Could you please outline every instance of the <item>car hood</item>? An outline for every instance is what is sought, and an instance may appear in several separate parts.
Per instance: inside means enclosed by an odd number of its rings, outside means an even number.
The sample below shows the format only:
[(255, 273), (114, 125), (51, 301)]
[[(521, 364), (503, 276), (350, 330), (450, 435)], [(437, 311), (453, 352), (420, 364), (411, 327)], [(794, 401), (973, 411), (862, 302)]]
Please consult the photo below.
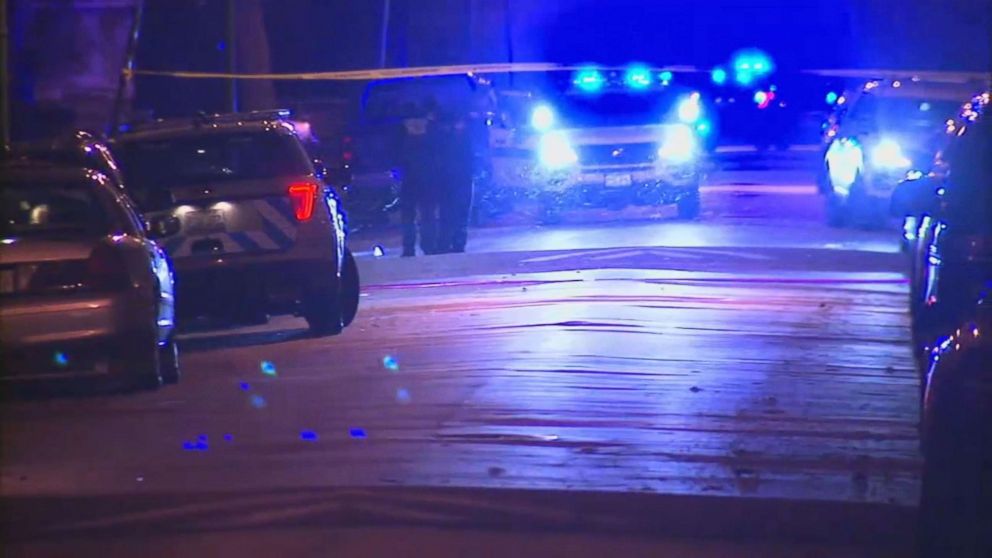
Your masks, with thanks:
[(563, 130), (573, 145), (616, 145), (642, 143), (660, 142), (671, 129), (681, 126), (680, 124), (653, 124), (649, 125), (573, 128)]

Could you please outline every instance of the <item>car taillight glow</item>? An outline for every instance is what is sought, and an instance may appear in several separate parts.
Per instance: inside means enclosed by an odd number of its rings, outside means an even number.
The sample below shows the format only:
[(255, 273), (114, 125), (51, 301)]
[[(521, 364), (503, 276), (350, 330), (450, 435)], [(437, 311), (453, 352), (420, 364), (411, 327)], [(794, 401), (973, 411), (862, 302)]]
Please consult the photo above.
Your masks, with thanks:
[(312, 216), (314, 211), (317, 188), (316, 184), (310, 183), (298, 183), (290, 185), (288, 192), (292, 203), (295, 216), (298, 221), (308, 221)]

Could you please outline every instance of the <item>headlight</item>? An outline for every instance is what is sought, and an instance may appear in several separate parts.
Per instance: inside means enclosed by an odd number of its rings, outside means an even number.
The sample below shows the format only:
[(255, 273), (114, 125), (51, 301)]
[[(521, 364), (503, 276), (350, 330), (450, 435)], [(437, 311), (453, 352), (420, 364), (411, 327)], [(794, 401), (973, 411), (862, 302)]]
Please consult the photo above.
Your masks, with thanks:
[(884, 139), (876, 145), (872, 151), (872, 163), (878, 167), (888, 169), (898, 169), (910, 167), (912, 163), (903, 153), (901, 147), (896, 141), (889, 139)]
[(554, 124), (555, 118), (554, 111), (547, 105), (539, 105), (532, 110), (530, 122), (533, 128), (538, 131), (543, 132), (550, 130)]
[(578, 162), (578, 155), (564, 134), (560, 132), (552, 132), (544, 134), (541, 138), (538, 148), (538, 154), (541, 164), (550, 169), (559, 169), (574, 164)]
[(681, 100), (677, 106), (677, 115), (679, 120), (684, 123), (689, 124), (695, 123), (701, 116), (702, 110), (699, 93), (695, 92)]
[(667, 132), (664, 140), (657, 153), (659, 158), (667, 162), (680, 163), (684, 163), (692, 160), (696, 154), (697, 148), (697, 140), (695, 135), (689, 127), (683, 124), (679, 124), (671, 127)]

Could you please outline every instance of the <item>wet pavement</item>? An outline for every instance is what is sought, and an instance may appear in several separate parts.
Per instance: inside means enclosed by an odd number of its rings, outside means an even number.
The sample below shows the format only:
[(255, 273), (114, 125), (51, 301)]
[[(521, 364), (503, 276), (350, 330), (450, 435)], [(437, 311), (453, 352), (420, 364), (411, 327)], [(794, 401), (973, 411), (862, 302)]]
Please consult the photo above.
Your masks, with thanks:
[[(359, 318), (341, 337), (309, 339), (303, 320), (282, 316), (263, 326), (186, 334), (181, 342), (183, 381), (155, 392), (117, 396), (53, 397), (4, 404), (2, 494), (29, 508), (42, 497), (137, 497), (204, 492), (247, 495), (289, 489), (435, 487), (638, 493), (713, 503), (695, 511), (719, 523), (721, 502), (759, 501), (758, 515), (798, 504), (843, 506), (824, 522), (825, 531), (855, 530), (865, 510), (888, 526), (890, 539), (903, 544), (912, 535), (891, 528), (908, 526), (918, 494), (917, 385), (907, 341), (906, 289), (895, 231), (837, 231), (823, 225), (819, 198), (802, 169), (784, 168), (716, 172), (704, 190), (704, 218), (690, 223), (676, 221), (668, 209), (629, 210), (622, 219), (589, 209), (552, 228), (516, 221), (473, 231), (469, 254), (397, 259), (394, 230), (362, 231), (352, 239), (365, 285)], [(416, 499), (401, 505), (414, 517), (429, 516)], [(110, 510), (101, 525), (127, 525)]]

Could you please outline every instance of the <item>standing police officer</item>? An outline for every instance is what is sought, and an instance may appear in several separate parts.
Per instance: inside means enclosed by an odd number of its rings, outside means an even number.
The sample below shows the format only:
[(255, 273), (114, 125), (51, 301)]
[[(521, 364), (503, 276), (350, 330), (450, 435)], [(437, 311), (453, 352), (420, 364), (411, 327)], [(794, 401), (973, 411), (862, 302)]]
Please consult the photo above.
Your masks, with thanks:
[(468, 119), (461, 115), (456, 114), (444, 119), (442, 129), (439, 171), (442, 179), (443, 193), (441, 201), (441, 225), (438, 246), (438, 252), (464, 252), (467, 244), (468, 227), (473, 199), (474, 149), (474, 137)]
[(439, 143), (436, 121), (436, 101), (430, 97), (424, 102), (421, 114), (404, 119), (400, 132), (400, 155), (399, 159), (402, 175), (402, 182), (400, 194), (400, 210), (403, 239), (403, 257), (415, 257), (419, 222), (420, 248), (426, 255), (438, 252), (438, 207), (440, 194), (435, 165)]

